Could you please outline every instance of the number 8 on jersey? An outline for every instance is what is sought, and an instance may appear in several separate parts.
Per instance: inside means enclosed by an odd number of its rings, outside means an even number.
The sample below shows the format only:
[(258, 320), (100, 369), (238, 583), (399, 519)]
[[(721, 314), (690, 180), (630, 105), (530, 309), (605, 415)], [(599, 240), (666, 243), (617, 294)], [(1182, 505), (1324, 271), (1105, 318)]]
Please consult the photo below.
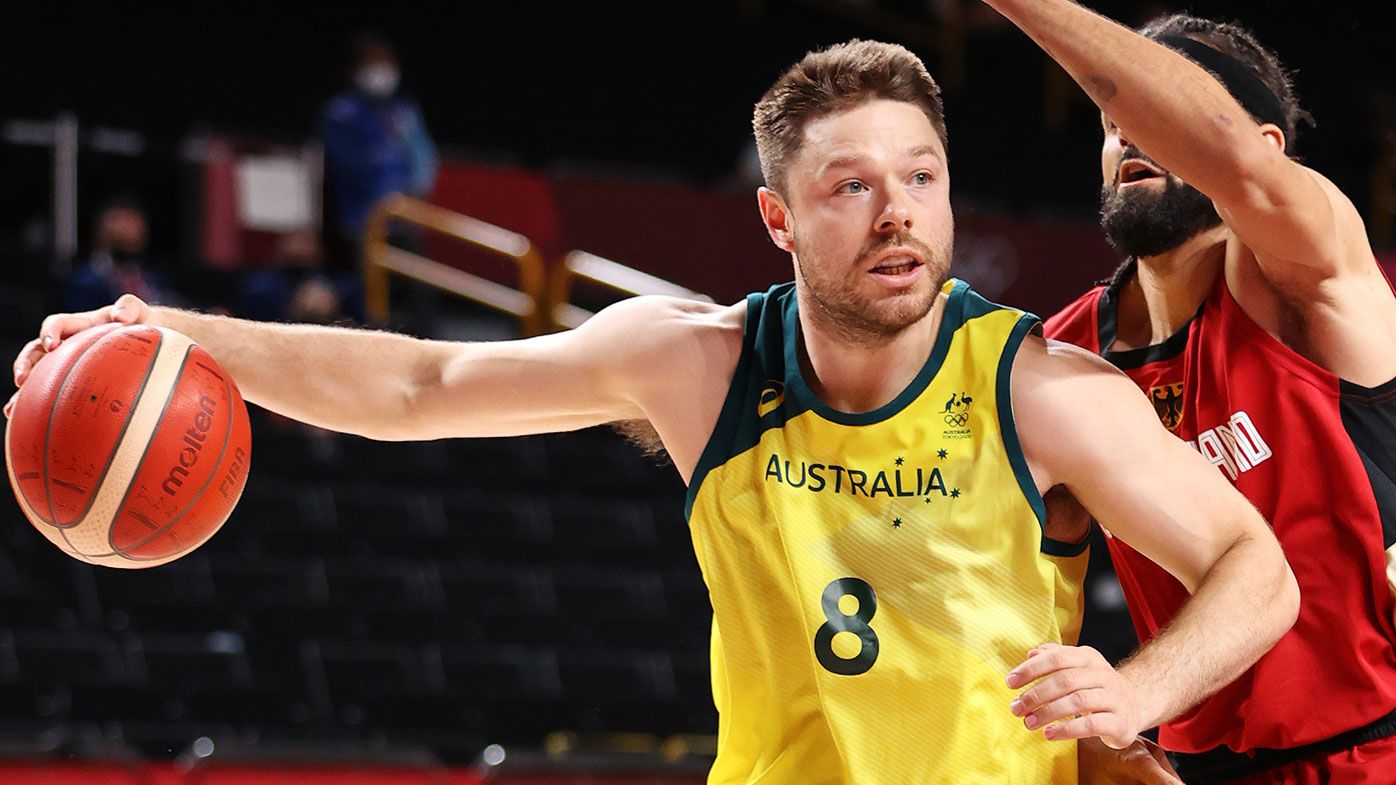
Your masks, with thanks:
[[(824, 590), (821, 602), (826, 621), (817, 631), (814, 640), (814, 649), (820, 665), (834, 674), (851, 676), (865, 673), (873, 666), (879, 654), (879, 639), (869, 624), (876, 612), (877, 604), (875, 593), (867, 581), (854, 577), (834, 579)], [(857, 636), (861, 644), (860, 650), (853, 657), (845, 659), (834, 651), (833, 644), (836, 634), (846, 631)], [(859, 604), (852, 614), (843, 613), (839, 602), (846, 596), (852, 596)]]

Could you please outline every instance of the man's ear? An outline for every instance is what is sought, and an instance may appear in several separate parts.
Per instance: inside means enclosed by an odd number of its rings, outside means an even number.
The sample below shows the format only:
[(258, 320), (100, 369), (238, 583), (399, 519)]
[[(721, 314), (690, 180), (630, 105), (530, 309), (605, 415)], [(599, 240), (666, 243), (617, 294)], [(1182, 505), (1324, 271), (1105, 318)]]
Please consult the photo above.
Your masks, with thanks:
[(1284, 131), (1276, 125), (1272, 123), (1265, 123), (1260, 126), (1261, 133), (1265, 136), (1267, 141), (1274, 145), (1281, 153), (1285, 153), (1287, 148), (1287, 142)]
[(790, 253), (794, 252), (793, 220), (785, 200), (775, 191), (763, 186), (757, 190), (758, 206), (765, 226), (772, 241), (779, 248)]

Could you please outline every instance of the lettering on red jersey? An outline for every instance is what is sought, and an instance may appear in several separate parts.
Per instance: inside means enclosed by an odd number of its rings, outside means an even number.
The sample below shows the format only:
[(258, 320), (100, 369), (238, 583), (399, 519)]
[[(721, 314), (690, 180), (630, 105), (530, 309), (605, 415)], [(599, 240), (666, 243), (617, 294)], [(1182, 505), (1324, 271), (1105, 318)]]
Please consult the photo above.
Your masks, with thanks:
[(1237, 411), (1229, 418), (1228, 423), (1200, 432), (1197, 439), (1188, 442), (1214, 465), (1222, 469), (1234, 483), (1242, 473), (1249, 471), (1272, 456), (1273, 452), (1261, 435), (1246, 411)]

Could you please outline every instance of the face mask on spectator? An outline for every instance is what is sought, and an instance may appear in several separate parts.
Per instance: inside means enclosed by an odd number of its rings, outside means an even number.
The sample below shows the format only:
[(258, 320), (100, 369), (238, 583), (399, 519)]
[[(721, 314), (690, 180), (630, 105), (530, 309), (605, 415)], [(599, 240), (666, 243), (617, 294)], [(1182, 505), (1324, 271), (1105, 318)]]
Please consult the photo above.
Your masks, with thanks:
[(139, 260), (141, 256), (140, 251), (118, 246), (111, 249), (109, 253), (113, 262), (119, 265), (129, 265)]
[(398, 69), (389, 63), (375, 63), (360, 68), (355, 75), (355, 82), (358, 88), (367, 95), (377, 98), (386, 98), (394, 93), (398, 85), (400, 77)]

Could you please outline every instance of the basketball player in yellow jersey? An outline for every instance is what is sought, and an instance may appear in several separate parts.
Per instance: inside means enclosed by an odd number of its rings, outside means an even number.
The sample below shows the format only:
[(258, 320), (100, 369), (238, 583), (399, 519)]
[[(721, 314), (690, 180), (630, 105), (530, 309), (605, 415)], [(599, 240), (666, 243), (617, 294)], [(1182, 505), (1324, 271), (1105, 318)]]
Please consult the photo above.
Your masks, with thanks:
[[(1298, 601), (1294, 580), (1268, 527), (1210, 464), (1167, 432), (1131, 382), (1092, 355), (1042, 340), (1034, 317), (989, 303), (947, 276), (953, 236), (944, 122), (937, 88), (918, 59), (900, 46), (855, 41), (808, 56), (780, 78), (755, 108), (755, 130), (767, 184), (759, 193), (760, 211), (774, 243), (791, 253), (796, 280), (728, 307), (651, 296), (622, 301), (571, 333), (496, 343), (446, 343), (366, 331), (246, 322), (147, 306), (132, 296), (92, 313), (51, 316), (15, 363), (18, 384), (46, 351), (85, 326), (112, 320), (161, 324), (191, 335), (235, 375), (249, 401), (321, 427), (389, 440), (542, 433), (635, 419), (650, 423), (688, 484), (690, 528), (714, 607), (713, 688), (720, 714), (719, 751), (709, 782), (773, 785), (921, 785), (925, 783), (1072, 783), (1079, 773), (1077, 739), (1101, 738), (1113, 748), (1133, 748), (1133, 758), (1082, 742), (1082, 775), (1109, 782), (1176, 782), (1135, 740), (1137, 733), (1179, 713), (1241, 673), (1293, 623)], [(1084, 531), (1045, 530), (1044, 494), (1063, 485), (1108, 529), (1175, 575), (1194, 595), (1174, 623), (1116, 671), (1096, 652), (1072, 646), (1079, 623)]]

